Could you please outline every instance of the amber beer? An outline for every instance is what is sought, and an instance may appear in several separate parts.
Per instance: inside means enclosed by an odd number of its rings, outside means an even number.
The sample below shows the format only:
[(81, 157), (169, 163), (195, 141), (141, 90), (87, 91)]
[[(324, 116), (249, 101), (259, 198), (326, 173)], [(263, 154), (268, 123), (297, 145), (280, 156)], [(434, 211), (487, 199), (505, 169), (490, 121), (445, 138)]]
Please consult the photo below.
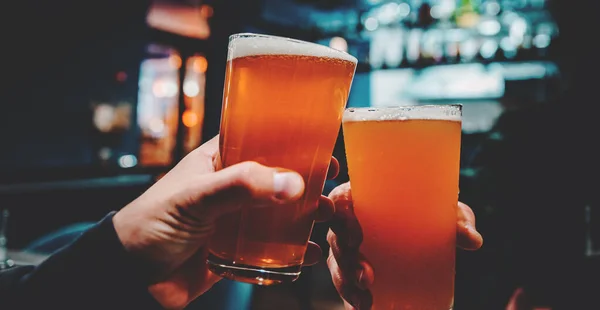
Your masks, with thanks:
[(224, 277), (245, 282), (267, 285), (293, 281), (299, 276), (317, 205), (323, 186), (356, 67), (357, 60), (348, 54), (316, 44), (284, 38), (261, 35), (239, 34), (230, 38), (221, 124), (220, 150), (224, 167), (247, 161), (254, 161), (267, 166), (284, 168), (296, 171), (303, 176), (306, 186), (305, 194), (299, 202), (291, 205), (256, 208), (242, 207), (240, 212), (228, 216), (219, 222), (210, 246), (209, 266), (212, 271)]
[(375, 281), (372, 290), (375, 310), (447, 310), (453, 307), (455, 265), (456, 228), (461, 130), (461, 105), (446, 106), (424, 106), (370, 109), (349, 109), (344, 113), (343, 127), (350, 179), (356, 214), (363, 228), (364, 240), (361, 249), (374, 267)]

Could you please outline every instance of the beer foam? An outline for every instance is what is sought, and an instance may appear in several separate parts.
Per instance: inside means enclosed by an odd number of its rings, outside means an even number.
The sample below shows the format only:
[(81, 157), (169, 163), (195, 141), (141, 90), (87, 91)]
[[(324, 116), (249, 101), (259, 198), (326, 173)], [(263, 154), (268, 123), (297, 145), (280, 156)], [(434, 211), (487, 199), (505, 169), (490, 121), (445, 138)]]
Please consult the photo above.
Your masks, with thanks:
[(462, 118), (462, 105), (418, 105), (416, 106), (395, 107), (375, 108), (348, 108), (344, 113), (343, 122), (370, 121), (410, 120), (443, 120), (460, 122)]
[(357, 64), (357, 59), (349, 54), (323, 45), (292, 39), (282, 37), (245, 33), (233, 35), (230, 40), (228, 56), (228, 60), (243, 57), (265, 55), (295, 55), (304, 56), (323, 57), (344, 60)]

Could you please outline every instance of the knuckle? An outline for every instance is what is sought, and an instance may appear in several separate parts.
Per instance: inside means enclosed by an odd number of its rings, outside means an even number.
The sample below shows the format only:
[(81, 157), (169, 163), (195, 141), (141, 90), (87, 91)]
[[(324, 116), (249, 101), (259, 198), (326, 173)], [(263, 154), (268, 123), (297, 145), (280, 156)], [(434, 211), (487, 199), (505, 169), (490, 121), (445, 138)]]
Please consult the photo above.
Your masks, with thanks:
[(473, 212), (471, 208), (466, 204), (459, 201), (458, 204), (458, 208), (464, 212), (468, 213), (469, 214), (473, 214)]
[(351, 201), (350, 183), (348, 182), (337, 187), (329, 194), (329, 198), (335, 203), (346, 201)]
[(332, 274), (336, 274), (339, 273), (339, 266), (338, 266), (336, 258), (331, 249), (330, 248), (326, 262)]
[(330, 229), (327, 234), (327, 236), (326, 238), (329, 245), (332, 246), (332, 245), (335, 241), (334, 239), (337, 237), (335, 233)]
[(328, 256), (326, 261), (332, 273), (336, 272), (337, 266), (336, 264), (334, 255), (330, 253)]
[(262, 167), (261, 165), (256, 162), (248, 161), (250, 162), (244, 162), (240, 164), (239, 170), (237, 176), (237, 180), (239, 184), (245, 187), (251, 187), (254, 183), (253, 181), (256, 177)]

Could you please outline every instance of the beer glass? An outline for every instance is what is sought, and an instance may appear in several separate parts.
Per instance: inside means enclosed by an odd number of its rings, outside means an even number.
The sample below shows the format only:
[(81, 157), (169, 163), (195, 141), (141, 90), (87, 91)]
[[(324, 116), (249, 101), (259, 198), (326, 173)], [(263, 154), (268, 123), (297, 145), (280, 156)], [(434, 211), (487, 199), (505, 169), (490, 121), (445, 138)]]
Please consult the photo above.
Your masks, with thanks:
[(375, 310), (409, 309), (430, 310), (447, 310), (453, 308), (455, 265), (456, 228), (456, 212), (459, 188), (459, 169), (461, 134), (461, 105), (440, 105), (386, 108), (368, 108), (346, 109), (343, 119), (344, 137), (355, 212), (363, 230), (363, 242), (360, 248), (374, 268), (375, 280), (372, 289)]
[(298, 202), (290, 205), (266, 206), (259, 208), (250, 208), (243, 206), (239, 212), (226, 216), (219, 221), (209, 247), (210, 252), (208, 263), (211, 271), (226, 278), (262, 285), (269, 285), (293, 281), (299, 277), (319, 198), (322, 192), (328, 168), (356, 68), (357, 59), (346, 53), (320, 45), (281, 37), (253, 34), (238, 34), (230, 37), (221, 122), (220, 149), (223, 168), (245, 161), (254, 161), (267, 166), (289, 169), (301, 173), (305, 183), (305, 193)]

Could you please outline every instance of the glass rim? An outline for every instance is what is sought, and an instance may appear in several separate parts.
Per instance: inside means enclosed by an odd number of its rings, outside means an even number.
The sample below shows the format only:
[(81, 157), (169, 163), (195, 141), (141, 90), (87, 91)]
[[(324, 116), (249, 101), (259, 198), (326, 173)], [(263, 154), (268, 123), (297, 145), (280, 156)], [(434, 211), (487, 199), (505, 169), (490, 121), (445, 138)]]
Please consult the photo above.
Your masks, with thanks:
[(233, 34), (229, 36), (229, 42), (235, 41), (236, 39), (245, 38), (251, 38), (255, 37), (275, 40), (281, 40), (294, 43), (310, 46), (317, 48), (325, 49), (332, 52), (334, 54), (338, 54), (342, 55), (346, 57), (350, 57), (356, 65), (358, 63), (358, 59), (354, 56), (349, 53), (324, 45), (313, 42), (305, 41), (297, 39), (287, 37), (272, 35), (253, 33), (248, 32), (239, 33)]
[(463, 104), (428, 104), (426, 105), (414, 105), (400, 106), (378, 107), (367, 107), (349, 108), (345, 109), (343, 117), (343, 122), (367, 121), (402, 120), (437, 120), (462, 121), (462, 114)]

